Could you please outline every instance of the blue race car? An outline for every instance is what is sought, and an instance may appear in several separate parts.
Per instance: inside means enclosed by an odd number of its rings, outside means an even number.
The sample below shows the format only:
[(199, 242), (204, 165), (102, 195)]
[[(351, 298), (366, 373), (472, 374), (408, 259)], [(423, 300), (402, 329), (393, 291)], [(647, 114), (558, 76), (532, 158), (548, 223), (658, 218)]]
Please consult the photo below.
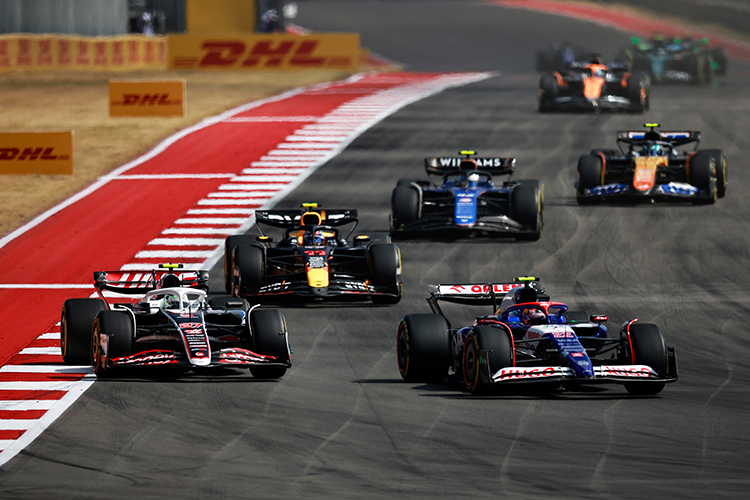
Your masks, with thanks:
[(428, 180), (400, 180), (392, 193), (390, 227), (393, 238), (406, 238), (421, 235), (450, 238), (462, 235), (481, 236), (512, 236), (519, 240), (539, 240), (543, 225), (543, 184), (537, 180), (508, 180), (497, 185), (492, 178), (501, 175), (512, 175), (516, 164), (515, 158), (486, 157), (474, 157), (476, 151), (460, 151), (461, 157), (431, 157), (425, 159), (425, 169), (428, 175), (442, 176), (442, 183), (438, 185)]
[[(513, 283), (487, 283), (427, 285), (431, 296), (427, 299), (433, 314), (408, 314), (400, 321), (397, 337), (397, 357), (400, 374), (406, 382), (438, 383), (451, 375), (462, 380), (471, 394), (481, 394), (493, 390), (529, 388), (534, 385), (552, 389), (562, 386), (568, 389), (601, 384), (622, 384), (629, 393), (637, 395), (650, 395), (659, 393), (667, 383), (677, 381), (678, 375), (674, 349), (666, 344), (659, 326), (632, 319), (623, 323), (618, 336), (611, 336), (603, 324), (609, 318), (604, 315), (589, 315), (583, 311), (570, 311), (565, 303), (551, 301), (535, 277), (520, 277)], [(479, 316), (469, 325), (457, 328), (445, 316), (439, 302), (472, 305), (492, 305), (492, 314)]]

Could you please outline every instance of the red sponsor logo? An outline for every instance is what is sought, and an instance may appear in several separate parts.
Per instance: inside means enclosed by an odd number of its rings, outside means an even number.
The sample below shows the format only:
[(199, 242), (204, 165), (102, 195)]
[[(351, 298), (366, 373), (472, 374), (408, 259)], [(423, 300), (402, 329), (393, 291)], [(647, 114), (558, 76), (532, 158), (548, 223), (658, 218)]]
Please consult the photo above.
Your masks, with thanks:
[(52, 46), (52, 39), (40, 39), (38, 42), (38, 47), (37, 66), (45, 66), (52, 65), (53, 61), (51, 46)]
[(631, 377), (650, 378), (656, 378), (653, 372), (649, 367), (643, 366), (637, 367), (633, 366), (629, 367), (623, 367), (603, 366), (602, 370), (606, 375)]
[(201, 328), (203, 324), (199, 323), (184, 323), (180, 324), (180, 329), (188, 329)]
[(67, 65), (71, 64), (72, 59), (71, 54), (71, 43), (69, 40), (61, 39), (58, 42), (58, 64), (63, 65)]
[(233, 66), (261, 68), (275, 68), (285, 65), (293, 67), (336, 67), (347, 66), (350, 62), (348, 58), (315, 56), (314, 53), (320, 42), (316, 40), (305, 40), (259, 41), (249, 47), (242, 41), (238, 40), (215, 41), (209, 40), (203, 43), (201, 47), (205, 53), (198, 60), (197, 66), (204, 67), (226, 67)]
[(487, 284), (475, 284), (473, 285), (454, 285), (449, 288), (452, 292), (460, 294), (464, 293), (469, 294), (486, 294), (490, 292), (490, 286), (492, 286), (492, 290), (496, 293), (506, 293), (518, 286), (522, 286), (523, 285), (509, 284), (495, 284), (491, 285)]
[(167, 105), (169, 106), (182, 104), (180, 99), (172, 100), (169, 93), (149, 93), (141, 94), (133, 93), (131, 94), (123, 94), (123, 100), (111, 103), (114, 105), (131, 106), (162, 106)]
[(107, 55), (106, 51), (107, 43), (103, 41), (99, 41), (94, 43), (94, 65), (101, 66), (107, 65)]
[(29, 160), (27, 161), (41, 160), (45, 161), (50, 160), (69, 160), (69, 155), (57, 155), (53, 154), (54, 150), (52, 147), (48, 148), (41, 147), (37, 148), (27, 148), (22, 149), (18, 148), (0, 148), (0, 161), (7, 161), (11, 160), (24, 161)]
[(556, 369), (553, 367), (540, 368), (529, 368), (525, 369), (513, 368), (508, 368), (501, 370), (500, 375), (495, 377), (500, 380), (513, 379), (521, 379), (551, 377), (556, 375)]
[(0, 67), (10, 67), (11, 61), (9, 55), (9, 42), (6, 38), (6, 40), (0, 40)]
[(76, 63), (79, 65), (87, 65), (90, 63), (89, 54), (89, 43), (86, 41), (80, 41), (76, 44), (77, 48), (77, 52)]
[(32, 64), (31, 49), (31, 39), (22, 38), (18, 40), (18, 45), (17, 66), (29, 66)]

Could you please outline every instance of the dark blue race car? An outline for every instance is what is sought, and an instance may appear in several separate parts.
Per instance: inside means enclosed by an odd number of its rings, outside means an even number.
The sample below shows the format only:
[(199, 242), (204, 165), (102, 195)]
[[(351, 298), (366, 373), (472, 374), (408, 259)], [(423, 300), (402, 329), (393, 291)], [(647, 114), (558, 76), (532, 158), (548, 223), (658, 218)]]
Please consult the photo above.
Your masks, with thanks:
[[(534, 386), (555, 389), (561, 386), (569, 390), (576, 390), (584, 386), (604, 384), (622, 384), (630, 394), (651, 395), (661, 392), (666, 383), (677, 381), (678, 375), (674, 348), (667, 346), (660, 328), (656, 325), (632, 319), (623, 323), (618, 335), (611, 335), (602, 323), (608, 320), (607, 315), (590, 315), (583, 311), (571, 311), (565, 303), (551, 301), (536, 277), (520, 277), (513, 283), (481, 283), (428, 285), (431, 314), (407, 314), (400, 322), (397, 335), (397, 357), (400, 374), (405, 381), (413, 383), (439, 383), (448, 377), (462, 379), (466, 388), (474, 395), (509, 389), (521, 390)], [(469, 323), (448, 320), (440, 304), (492, 305), (492, 314), (477, 316)], [(456, 319), (455, 306), (451, 318)]]
[(474, 157), (475, 151), (460, 151), (461, 157), (433, 157), (425, 159), (425, 169), (428, 175), (442, 176), (442, 184), (435, 184), (428, 180), (401, 179), (392, 193), (391, 208), (391, 235), (395, 238), (403, 238), (425, 235), (450, 238), (462, 235), (481, 236), (512, 236), (520, 240), (539, 240), (543, 225), (543, 184), (537, 180), (508, 180), (498, 184), (493, 179), (500, 175), (512, 175), (517, 161), (513, 158), (487, 157)]

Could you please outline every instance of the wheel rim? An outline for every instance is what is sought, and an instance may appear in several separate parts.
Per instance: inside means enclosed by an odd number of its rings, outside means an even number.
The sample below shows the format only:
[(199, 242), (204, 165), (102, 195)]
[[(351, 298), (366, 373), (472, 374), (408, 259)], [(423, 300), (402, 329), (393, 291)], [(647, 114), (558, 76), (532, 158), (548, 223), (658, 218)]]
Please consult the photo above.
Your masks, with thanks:
[(100, 335), (95, 327), (92, 334), (92, 343), (91, 347), (92, 351), (92, 367), (97, 374), (101, 369), (102, 362), (102, 357), (100, 339)]
[(470, 391), (475, 390), (478, 384), (479, 374), (479, 361), (478, 350), (473, 337), (469, 337), (466, 342), (464, 353), (464, 380), (467, 387)]
[(408, 374), (409, 365), (408, 344), (406, 336), (403, 331), (403, 328), (399, 328), (397, 350), (399, 369), (403, 377)]

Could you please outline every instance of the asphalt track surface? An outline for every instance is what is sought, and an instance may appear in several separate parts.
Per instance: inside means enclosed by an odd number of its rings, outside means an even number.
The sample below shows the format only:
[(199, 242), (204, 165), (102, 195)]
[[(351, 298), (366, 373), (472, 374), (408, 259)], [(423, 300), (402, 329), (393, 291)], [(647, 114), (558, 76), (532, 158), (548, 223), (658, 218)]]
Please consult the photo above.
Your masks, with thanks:
[[(398, 177), (421, 177), (423, 157), (475, 147), (482, 155), (518, 157), (518, 178), (540, 178), (546, 186), (545, 230), (538, 243), (486, 240), (401, 242), (405, 281), (405, 297), (397, 306), (331, 305), (285, 307), (295, 366), (279, 381), (261, 382), (232, 369), (223, 377), (152, 373), (125, 380), (99, 381), (43, 435), (0, 470), (1, 498), (118, 498), (131, 497), (236, 498), (325, 497), (344, 498), (401, 497), (628, 498), (741, 498), (750, 486), (747, 419), (750, 409), (747, 333), (750, 271), (748, 182), (750, 66), (733, 63), (729, 75), (713, 88), (655, 87), (650, 111), (644, 115), (541, 115), (535, 112), (536, 77), (532, 58), (537, 47), (562, 39), (595, 44), (606, 54), (627, 42), (628, 35), (559, 17), (461, 2), (320, 2), (303, 3), (298, 23), (316, 31), (361, 30), (364, 45), (417, 71), (500, 71), (495, 78), (445, 92), (406, 107), (363, 134), (280, 204), (290, 208), (305, 200), (359, 210), (362, 230), (386, 230), (390, 193)], [(524, 273), (543, 277), (548, 293), (576, 308), (609, 315), (611, 331), (631, 317), (659, 324), (677, 353), (681, 379), (654, 397), (631, 397), (617, 385), (580, 392), (522, 393), (483, 398), (472, 397), (457, 384), (408, 384), (400, 381), (395, 358), (395, 331), (403, 314), (429, 311), (424, 301), (427, 283), (505, 280)], [(576, 206), (573, 189), (577, 157), (592, 148), (613, 146), (614, 131), (640, 127), (646, 121), (662, 123), (665, 128), (702, 130), (704, 147), (724, 149), (730, 159), (728, 195), (712, 206), (662, 204)], [(212, 288), (221, 289), (221, 269), (212, 270)]]

